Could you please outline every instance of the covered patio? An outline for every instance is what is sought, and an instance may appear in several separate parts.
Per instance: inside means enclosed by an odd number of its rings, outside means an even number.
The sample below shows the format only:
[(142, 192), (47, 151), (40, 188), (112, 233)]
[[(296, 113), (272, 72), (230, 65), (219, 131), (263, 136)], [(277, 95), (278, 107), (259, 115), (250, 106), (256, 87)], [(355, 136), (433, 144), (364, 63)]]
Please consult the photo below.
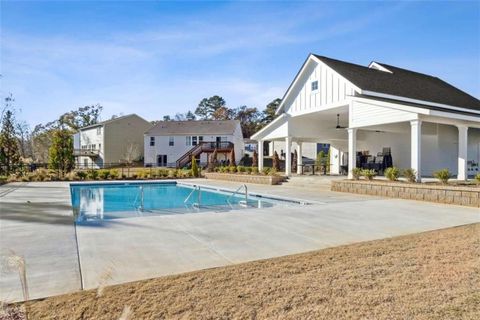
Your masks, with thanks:
[[(455, 88), (446, 86), (444, 82), (437, 78), (432, 79), (420, 74), (405, 76), (406, 70), (400, 69), (399, 74), (407, 80), (425, 78), (426, 83), (432, 82), (439, 88), (446, 90), (447, 99), (452, 95), (460, 102), (472, 103), (472, 107), (459, 107), (438, 103), (376, 93), (361, 89), (344, 77), (335, 67), (346, 72), (343, 68), (359, 68), (375, 81), (375, 77), (394, 74), (392, 66), (388, 71), (376, 69), (374, 65), (367, 68), (336, 61), (332, 65), (329, 58), (310, 56), (287, 91), (277, 112), (278, 118), (251, 137), (258, 141), (259, 169), (264, 168), (264, 141), (284, 141), (285, 163), (285, 175), (300, 174), (302, 169), (302, 143), (330, 143), (330, 174), (348, 173), (348, 178), (353, 178), (353, 169), (357, 167), (376, 170), (381, 175), (385, 168), (393, 166), (403, 169), (411, 168), (415, 170), (417, 181), (421, 181), (423, 177), (431, 177), (435, 171), (446, 168), (461, 181), (479, 174), (480, 150), (480, 102)], [(298, 155), (296, 164), (292, 162), (295, 149)]]

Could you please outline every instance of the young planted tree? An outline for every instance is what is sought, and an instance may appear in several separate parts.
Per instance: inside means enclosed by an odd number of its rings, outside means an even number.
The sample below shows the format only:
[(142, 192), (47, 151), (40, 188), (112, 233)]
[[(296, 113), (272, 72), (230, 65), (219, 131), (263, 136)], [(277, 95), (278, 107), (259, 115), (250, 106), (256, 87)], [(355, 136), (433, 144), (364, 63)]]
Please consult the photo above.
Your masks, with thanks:
[(258, 154), (256, 150), (254, 150), (252, 158), (252, 166), (257, 167), (258, 165)]
[(214, 169), (217, 165), (217, 149), (215, 148), (213, 152), (210, 156), (210, 158), (208, 162), (208, 169), (210, 172), (214, 171)]
[(298, 154), (296, 149), (295, 148), (292, 159), (291, 168), (294, 168), (295, 173), (296, 171), (298, 159)]
[(72, 170), (74, 167), (73, 140), (71, 132), (68, 130), (60, 130), (62, 129), (53, 131), (52, 140), (52, 144), (49, 149), (49, 168), (59, 171), (62, 176), (66, 173)]
[(280, 161), (277, 151), (275, 151), (274, 154), (272, 161), (272, 165), (273, 169), (277, 170), (275, 171), (280, 171)]
[(196, 158), (194, 157), (196, 156), (192, 156), (192, 164), (191, 168), (192, 174), (194, 177), (198, 177), (199, 176), (199, 172)]
[(236, 150), (232, 149), (229, 155), (229, 158), (230, 166), (234, 166), (234, 167), (236, 166), (235, 151)]
[(7, 109), (3, 115), (2, 127), (0, 133), (0, 172), (9, 175), (20, 163), (20, 155), (18, 145), (18, 141), (16, 136), (15, 123), (13, 112)]

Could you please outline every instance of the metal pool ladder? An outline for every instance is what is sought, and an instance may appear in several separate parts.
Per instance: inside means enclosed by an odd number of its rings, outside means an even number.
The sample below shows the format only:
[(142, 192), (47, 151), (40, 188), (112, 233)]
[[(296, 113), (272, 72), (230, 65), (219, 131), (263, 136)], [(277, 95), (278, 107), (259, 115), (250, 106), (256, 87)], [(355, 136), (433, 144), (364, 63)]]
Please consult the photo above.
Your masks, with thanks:
[(200, 207), (201, 199), (201, 190), (200, 186), (194, 186), (193, 190), (190, 193), (184, 201), (184, 204), (187, 204), (188, 201), (194, 193), (194, 192), (198, 190), (197, 201), (192, 204), (192, 206), (198, 208)]
[(241, 206), (246, 207), (248, 206), (248, 188), (246, 184), (243, 184), (227, 198), (227, 202), (231, 207), (231, 203), (230, 201), (232, 197), (239, 193), (239, 192), (242, 188), (245, 189), (245, 200), (240, 200), (238, 204)]

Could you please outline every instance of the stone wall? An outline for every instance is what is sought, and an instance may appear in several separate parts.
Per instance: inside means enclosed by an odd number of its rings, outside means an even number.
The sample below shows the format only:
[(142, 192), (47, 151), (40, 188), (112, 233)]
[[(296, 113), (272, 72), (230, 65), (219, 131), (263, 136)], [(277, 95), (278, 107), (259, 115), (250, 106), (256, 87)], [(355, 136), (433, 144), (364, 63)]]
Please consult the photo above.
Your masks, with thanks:
[(222, 180), (235, 182), (250, 183), (261, 184), (274, 185), (279, 184), (284, 181), (284, 176), (277, 176), (255, 175), (239, 174), (221, 173), (211, 172), (209, 173), (204, 173), (205, 177), (208, 179)]
[(347, 180), (332, 181), (331, 188), (332, 191), (355, 193), (405, 199), (409, 199), (459, 205), (476, 207), (480, 207), (480, 187), (475, 187), (446, 185), (446, 186), (423, 184), (411, 184), (399, 182), (375, 182)]

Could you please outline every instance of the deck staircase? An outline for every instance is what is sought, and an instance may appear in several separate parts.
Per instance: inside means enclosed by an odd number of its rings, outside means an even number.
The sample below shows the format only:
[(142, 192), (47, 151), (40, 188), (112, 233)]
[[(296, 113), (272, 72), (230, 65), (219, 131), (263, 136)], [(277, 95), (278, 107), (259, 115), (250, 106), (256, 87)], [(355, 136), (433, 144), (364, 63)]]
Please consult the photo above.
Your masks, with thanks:
[(179, 158), (176, 162), (176, 167), (181, 168), (187, 165), (192, 161), (192, 157), (196, 157), (200, 155), (205, 152), (206, 153), (213, 153), (216, 148), (217, 153), (230, 153), (233, 149), (235, 145), (231, 142), (201, 142), (192, 148)]

